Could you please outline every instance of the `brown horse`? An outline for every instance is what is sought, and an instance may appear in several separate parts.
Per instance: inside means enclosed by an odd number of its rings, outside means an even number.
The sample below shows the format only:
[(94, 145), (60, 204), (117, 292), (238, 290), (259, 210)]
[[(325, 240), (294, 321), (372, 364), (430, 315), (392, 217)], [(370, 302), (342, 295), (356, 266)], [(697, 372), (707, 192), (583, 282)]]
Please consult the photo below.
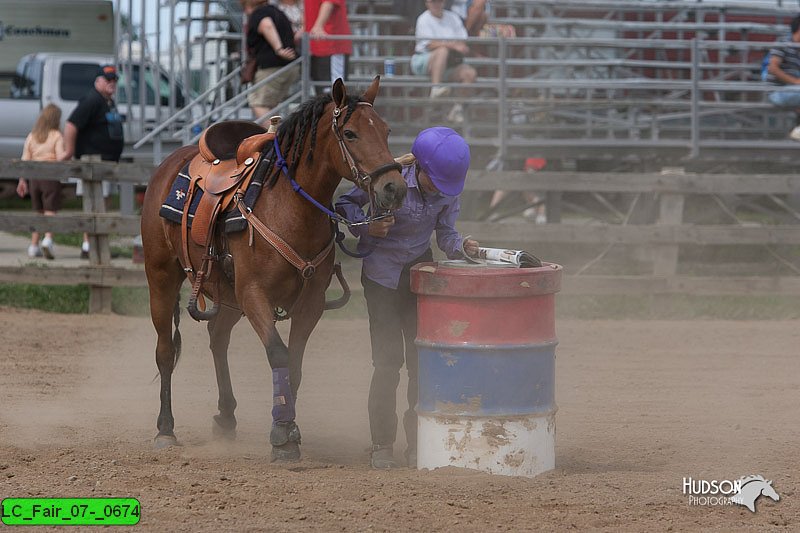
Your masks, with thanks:
[[(333, 84), (331, 93), (305, 102), (278, 129), (276, 142), (289, 165), (285, 175), (280, 168), (273, 169), (248, 218), (248, 231), (224, 235), (215, 232), (214, 249), (226, 251), (226, 268), (213, 268), (202, 292), (214, 302), (216, 313), (210, 313), (208, 327), (219, 392), (219, 414), (214, 416), (214, 433), (234, 438), (236, 401), (232, 389), (227, 358), (231, 329), (244, 314), (264, 344), (273, 375), (273, 423), (270, 435), (273, 460), (298, 460), (300, 436), (295, 420), (294, 405), (301, 378), (301, 365), (307, 340), (322, 314), (334, 264), (332, 246), (332, 224), (328, 215), (294, 190), (289, 175), (317, 202), (328, 207), (343, 176), (372, 192), (376, 209), (397, 209), (406, 195), (406, 184), (388, 148), (389, 128), (372, 107), (380, 85), (378, 76), (361, 97), (348, 96), (341, 79)], [(158, 213), (178, 172), (199, 152), (197, 146), (186, 146), (175, 151), (153, 172), (143, 204), (141, 228), (150, 298), (151, 317), (157, 333), (156, 361), (160, 376), (160, 409), (155, 447), (176, 445), (171, 404), (171, 376), (180, 354), (179, 293), (182, 283), (209, 251), (188, 239), (189, 265), (185, 265), (181, 226), (162, 219)], [(264, 237), (262, 222), (304, 261), (319, 260), (315, 268), (302, 271), (286, 259), (286, 251)], [(288, 350), (275, 326), (277, 308), (292, 311)]]

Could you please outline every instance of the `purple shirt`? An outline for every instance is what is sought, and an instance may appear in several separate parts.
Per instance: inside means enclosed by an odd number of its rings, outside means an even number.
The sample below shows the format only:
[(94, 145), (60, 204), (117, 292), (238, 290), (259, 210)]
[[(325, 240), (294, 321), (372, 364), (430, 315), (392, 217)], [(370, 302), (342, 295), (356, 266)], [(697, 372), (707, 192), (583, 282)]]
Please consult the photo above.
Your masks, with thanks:
[[(372, 281), (389, 288), (396, 289), (404, 266), (420, 256), (429, 248), (432, 234), (436, 230), (438, 247), (451, 259), (463, 258), (461, 251), (462, 237), (454, 227), (460, 208), (459, 198), (423, 192), (418, 185), (415, 165), (404, 166), (402, 172), (408, 188), (403, 204), (394, 214), (395, 222), (384, 238), (368, 236), (368, 225), (350, 227), (351, 234), (359, 238), (358, 251), (363, 252), (374, 248), (373, 252), (363, 259), (363, 274)], [(363, 221), (366, 217), (362, 209), (369, 201), (367, 193), (354, 187), (336, 201), (336, 211), (351, 221)]]

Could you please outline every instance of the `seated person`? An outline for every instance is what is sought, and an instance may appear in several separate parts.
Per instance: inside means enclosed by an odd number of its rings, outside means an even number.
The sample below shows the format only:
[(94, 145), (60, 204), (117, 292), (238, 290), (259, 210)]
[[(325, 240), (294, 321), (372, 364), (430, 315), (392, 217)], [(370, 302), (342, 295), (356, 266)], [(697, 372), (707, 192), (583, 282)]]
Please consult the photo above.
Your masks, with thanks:
[[(769, 100), (775, 106), (794, 108), (797, 113), (800, 109), (800, 48), (781, 46), (782, 43), (800, 44), (800, 14), (790, 22), (791, 34), (777, 42), (775, 47), (771, 49), (767, 71), (767, 81), (785, 86), (767, 95)], [(800, 141), (800, 124), (790, 132), (791, 139)]]
[[(467, 37), (467, 32), (460, 18), (455, 13), (444, 9), (444, 0), (426, 0), (427, 10), (420, 15), (417, 20), (415, 34), (418, 40), (411, 61), (412, 72), (416, 75), (429, 75), (433, 84), (430, 95), (432, 99), (449, 94), (451, 88), (440, 85), (447, 81), (467, 84), (475, 81), (477, 74), (474, 68), (462, 62), (464, 57), (470, 50), (464, 41)], [(448, 119), (457, 123), (464, 122), (462, 104), (456, 104), (448, 115)]]
[(488, 21), (488, 15), (489, 5), (487, 0), (452, 0), (451, 6), (448, 8), (461, 17), (469, 36), (479, 36), (481, 30)]

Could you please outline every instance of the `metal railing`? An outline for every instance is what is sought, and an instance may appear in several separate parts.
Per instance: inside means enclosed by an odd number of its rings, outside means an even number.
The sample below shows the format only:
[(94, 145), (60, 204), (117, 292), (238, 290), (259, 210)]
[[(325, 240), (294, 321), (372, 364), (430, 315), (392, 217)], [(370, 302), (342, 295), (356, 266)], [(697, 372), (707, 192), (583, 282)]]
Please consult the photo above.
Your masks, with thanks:
[[(410, 73), (409, 63), (416, 40), (413, 36), (355, 36), (329, 38), (370, 44), (369, 54), (361, 53), (358, 45), (350, 59), (350, 85), (367, 84), (375, 74), (382, 74), (385, 59), (394, 59), (396, 75), (382, 78), (378, 109), (392, 125), (394, 146), (407, 146), (420, 128), (447, 121), (446, 111), (458, 103), (466, 109), (466, 121), (450, 124), (460, 130), (473, 146), (485, 148), (501, 158), (527, 151), (581, 154), (645, 152), (692, 158), (725, 150), (741, 158), (764, 150), (794, 159), (795, 145), (785, 137), (794, 124), (792, 111), (771, 106), (764, 96), (777, 87), (759, 80), (760, 61), (773, 42), (703, 40), (586, 38), (470, 38), (467, 43), (482, 56), (465, 58), (480, 74), (474, 84), (445, 83), (452, 91), (449, 97), (430, 99), (430, 79)], [(246, 104), (247, 95), (281, 74), (283, 70), (193, 117), (182, 131), (172, 135), (190, 143), (197, 139), (196, 126), (236, 115)], [(308, 39), (302, 44), (306, 53), (286, 68), (301, 68), (299, 89), (268, 114), (289, 110), (292, 104), (306, 100), (315, 88), (329, 86), (329, 82), (311, 81), (306, 63)], [(206, 98), (231, 82), (238, 69), (196, 98), (187, 108), (199, 108)], [(139, 141), (136, 146), (153, 139), (189, 110), (182, 110)]]

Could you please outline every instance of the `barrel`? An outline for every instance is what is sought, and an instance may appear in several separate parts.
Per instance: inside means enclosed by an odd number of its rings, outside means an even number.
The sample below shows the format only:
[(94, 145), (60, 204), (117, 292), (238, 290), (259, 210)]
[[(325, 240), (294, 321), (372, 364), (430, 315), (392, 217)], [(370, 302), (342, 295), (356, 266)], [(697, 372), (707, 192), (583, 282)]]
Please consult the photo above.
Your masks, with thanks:
[(417, 464), (419, 469), (452, 466), (469, 468), (496, 474), (532, 477), (555, 467), (555, 322), (555, 295), (560, 289), (562, 267), (548, 262), (537, 268), (525, 268), (473, 265), (460, 262), (420, 263), (411, 270), (411, 286), (418, 298), (418, 328), (416, 342), (419, 355), (418, 440)]

